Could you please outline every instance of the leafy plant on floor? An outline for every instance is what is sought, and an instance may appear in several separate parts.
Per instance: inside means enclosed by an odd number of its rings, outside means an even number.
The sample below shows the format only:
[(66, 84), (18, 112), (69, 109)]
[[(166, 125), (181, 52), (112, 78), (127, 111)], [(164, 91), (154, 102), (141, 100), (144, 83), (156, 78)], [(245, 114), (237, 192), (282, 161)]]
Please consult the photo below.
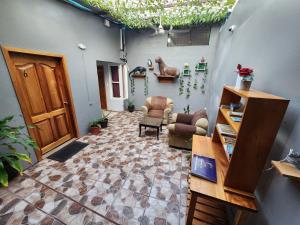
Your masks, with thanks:
[[(8, 170), (11, 168), (16, 171), (21, 175), (23, 174), (23, 167), (20, 161), (25, 161), (31, 164), (31, 161), (29, 149), (37, 149), (38, 147), (35, 141), (21, 131), (26, 127), (24, 126), (12, 126), (8, 124), (13, 120), (14, 116), (8, 116), (1, 120), (0, 121), (0, 147), (1, 145), (0, 154), (0, 182), (3, 186), (7, 187), (9, 178)], [(20, 153), (16, 151), (16, 146), (22, 146), (27, 153)]]

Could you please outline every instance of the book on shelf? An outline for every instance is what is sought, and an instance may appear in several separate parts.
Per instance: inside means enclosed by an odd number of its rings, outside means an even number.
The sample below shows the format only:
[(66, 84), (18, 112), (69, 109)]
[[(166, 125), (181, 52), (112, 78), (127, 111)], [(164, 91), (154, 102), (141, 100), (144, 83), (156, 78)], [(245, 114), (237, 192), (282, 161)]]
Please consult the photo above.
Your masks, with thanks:
[(217, 182), (216, 165), (215, 159), (207, 157), (194, 154), (193, 154), (192, 158), (191, 169), (191, 175), (199, 177), (216, 183)]
[(220, 133), (223, 135), (227, 136), (236, 137), (237, 134), (230, 125), (224, 124), (222, 124), (218, 123), (217, 125), (217, 129), (218, 128)]
[(234, 122), (241, 122), (242, 121), (242, 117), (234, 116), (230, 116), (231, 120)]
[(243, 116), (243, 112), (232, 111), (228, 111), (228, 115), (230, 116), (241, 117)]

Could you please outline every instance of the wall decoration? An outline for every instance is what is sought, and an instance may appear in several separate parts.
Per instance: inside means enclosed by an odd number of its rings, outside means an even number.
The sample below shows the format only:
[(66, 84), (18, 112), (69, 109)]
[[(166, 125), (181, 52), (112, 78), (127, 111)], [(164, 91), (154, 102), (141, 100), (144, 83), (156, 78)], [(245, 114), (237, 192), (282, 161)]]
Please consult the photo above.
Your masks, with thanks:
[(137, 66), (139, 67), (135, 67), (130, 73), (129, 71), (130, 88), (130, 91), (133, 96), (135, 92), (135, 83), (134, 78), (145, 78), (146, 76), (146, 68), (141, 66)]
[(154, 70), (154, 67), (151, 59), (148, 59), (147, 62), (148, 68), (150, 71)]
[(207, 63), (204, 57), (203, 56), (198, 64), (196, 64), (195, 69), (196, 74), (198, 74), (200, 72), (206, 71), (207, 69)]
[(161, 57), (157, 57), (155, 60), (156, 63), (158, 63), (159, 69), (160, 74), (154, 73), (154, 75), (156, 75), (160, 82), (164, 82), (169, 81), (173, 82), (179, 77), (180, 71), (175, 67), (170, 67), (165, 64)]
[(185, 63), (184, 66), (184, 70), (183, 68), (182, 75), (185, 76), (191, 76), (191, 71), (188, 63)]
[(237, 66), (237, 71), (238, 75), (236, 83), (236, 87), (242, 90), (249, 90), (252, 82), (254, 80), (253, 69), (249, 68), (242, 68), (242, 66), (243, 65), (239, 64)]
[(144, 78), (146, 75), (146, 68), (141, 66), (139, 66), (135, 68), (129, 73), (130, 78), (131, 77), (140, 78)]

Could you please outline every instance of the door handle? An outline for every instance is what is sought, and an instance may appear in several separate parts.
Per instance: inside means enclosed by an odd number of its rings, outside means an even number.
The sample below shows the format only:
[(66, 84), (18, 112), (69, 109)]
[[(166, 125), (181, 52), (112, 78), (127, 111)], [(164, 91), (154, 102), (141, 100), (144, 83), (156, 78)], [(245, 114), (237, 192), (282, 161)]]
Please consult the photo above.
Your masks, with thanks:
[(62, 102), (66, 105), (70, 104), (66, 101)]

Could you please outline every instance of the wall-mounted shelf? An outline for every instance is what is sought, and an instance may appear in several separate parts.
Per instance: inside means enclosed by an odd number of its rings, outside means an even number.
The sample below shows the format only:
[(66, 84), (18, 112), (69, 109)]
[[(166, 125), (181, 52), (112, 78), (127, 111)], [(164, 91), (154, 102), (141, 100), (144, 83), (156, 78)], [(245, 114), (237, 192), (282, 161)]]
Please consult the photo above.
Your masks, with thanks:
[(291, 178), (298, 179), (300, 180), (300, 170), (298, 169), (293, 165), (289, 163), (277, 161), (272, 161), (272, 165), (278, 170), (281, 175)]
[(139, 75), (135, 75), (135, 74), (130, 77), (134, 78), (138, 78), (143, 79), (147, 76), (145, 74)]
[(158, 79), (160, 83), (171, 83), (175, 82), (178, 77), (170, 76), (159, 76), (161, 75), (157, 76)]

